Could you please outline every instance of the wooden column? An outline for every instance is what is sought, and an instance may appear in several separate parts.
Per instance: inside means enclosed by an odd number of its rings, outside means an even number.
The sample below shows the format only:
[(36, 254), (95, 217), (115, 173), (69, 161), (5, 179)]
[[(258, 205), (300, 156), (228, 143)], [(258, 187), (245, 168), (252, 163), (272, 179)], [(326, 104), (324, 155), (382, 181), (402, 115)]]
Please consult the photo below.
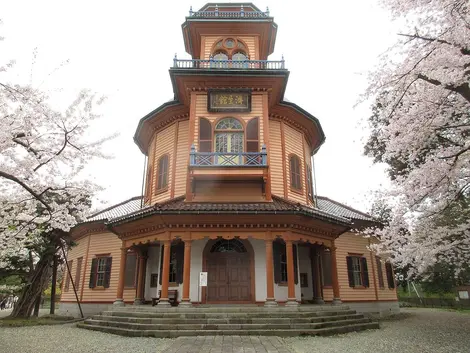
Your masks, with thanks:
[(185, 240), (184, 243), (184, 257), (183, 280), (183, 292), (182, 301), (179, 305), (191, 305), (190, 298), (190, 274), (191, 252), (191, 240)]
[(162, 279), (161, 294), (160, 299), (158, 305), (170, 305), (168, 297), (169, 277), (170, 255), (171, 246), (171, 242), (168, 240), (163, 242), (164, 249), (163, 252), (163, 267), (161, 281)]
[[(376, 260), (373, 252), (371, 251), (369, 251), (370, 255), (371, 264), (372, 268), (372, 273), (374, 285), (375, 295), (376, 300), (380, 299), (379, 298), (378, 291), (377, 277), (375, 268), (376, 262)], [(371, 244), (371, 240), (369, 237), (368, 241), (369, 245), (369, 250), (370, 248)]]
[(142, 251), (139, 255), (138, 273), (137, 282), (136, 297), (134, 303), (135, 305), (139, 305), (144, 303), (144, 289), (145, 279), (147, 258), (147, 253), (146, 251)]
[[(270, 167), (271, 158), (270, 160), (271, 153), (269, 135), (269, 105), (268, 92), (262, 93), (263, 121), (263, 135), (264, 145), (266, 146), (267, 156), (267, 163)], [(265, 193), (266, 201), (272, 201), (271, 184), (271, 179), (272, 177), (271, 172), (271, 168), (268, 168), (268, 172), (267, 179), (265, 185)]]
[[(188, 148), (188, 155), (191, 151), (191, 147), (195, 142), (195, 127), (197, 121), (196, 116), (196, 106), (197, 96), (196, 92), (191, 92), (190, 97), (189, 125)], [(193, 197), (192, 187), (191, 172), (191, 168), (189, 168), (190, 162), (190, 157), (188, 160), (188, 166), (186, 184), (186, 201), (192, 201)]]
[(274, 297), (274, 282), (273, 259), (273, 243), (272, 239), (265, 240), (266, 250), (266, 270), (267, 292), (267, 297), (265, 302), (265, 306), (276, 306), (277, 304)]
[(340, 293), (338, 275), (337, 267), (336, 250), (334, 240), (332, 240), (331, 253), (331, 262), (332, 260), (331, 266), (332, 270), (333, 300), (333, 304), (341, 304)]
[(127, 249), (124, 242), (122, 242), (121, 252), (120, 267), (119, 272), (118, 285), (116, 299), (114, 303), (116, 305), (124, 305), (123, 295), (124, 289), (125, 269), (126, 265), (127, 253)]
[(313, 271), (315, 279), (313, 285), (314, 283), (314, 302), (317, 304), (324, 304), (324, 302), (322, 296), (322, 281), (320, 268), (321, 254), (320, 250), (318, 246), (314, 246), (312, 253), (313, 257)]
[(293, 245), (291, 240), (286, 240), (286, 252), (287, 268), (288, 290), (288, 296), (286, 305), (298, 305), (295, 295), (295, 283), (294, 276), (295, 278), (294, 264)]

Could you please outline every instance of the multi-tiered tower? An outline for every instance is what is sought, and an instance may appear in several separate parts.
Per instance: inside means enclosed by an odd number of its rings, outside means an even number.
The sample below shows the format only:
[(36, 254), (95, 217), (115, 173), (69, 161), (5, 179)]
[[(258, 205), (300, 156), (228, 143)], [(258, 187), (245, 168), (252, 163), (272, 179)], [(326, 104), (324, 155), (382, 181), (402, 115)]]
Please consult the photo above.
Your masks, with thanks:
[[(390, 288), (393, 283), (390, 266), (384, 266), (367, 248), (373, 240), (351, 233), (350, 229), (375, 223), (370, 216), (325, 198), (315, 196), (312, 180), (312, 158), (325, 139), (319, 121), (305, 110), (283, 98), (289, 74), (283, 58), (277, 61), (267, 60), (274, 50), (277, 26), (268, 11), (263, 12), (251, 3), (208, 4), (196, 12), (191, 11), (182, 26), (185, 46), (192, 59), (182, 60), (175, 57), (169, 72), (175, 97), (141, 119), (134, 137), (136, 143), (148, 159), (144, 194), (98, 213), (73, 230), (79, 245), (71, 251), (72, 267), (80, 284), (80, 300), (101, 303), (113, 300), (118, 305), (133, 301), (137, 304), (153, 300), (163, 307), (173, 302), (188, 306), (197, 303), (255, 303), (274, 307), (280, 302), (294, 307), (303, 301), (341, 303), (340, 296), (347, 301), (395, 301), (395, 291), (382, 291), (386, 274)], [(200, 272), (207, 273), (207, 286), (200, 286)], [(72, 298), (65, 289), (62, 301)]]

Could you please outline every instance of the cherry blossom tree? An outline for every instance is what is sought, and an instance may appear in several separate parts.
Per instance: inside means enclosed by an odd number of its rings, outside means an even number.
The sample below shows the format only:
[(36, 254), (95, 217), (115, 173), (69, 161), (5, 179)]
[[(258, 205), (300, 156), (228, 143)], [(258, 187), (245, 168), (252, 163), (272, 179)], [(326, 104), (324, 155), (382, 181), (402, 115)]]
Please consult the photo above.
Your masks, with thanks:
[(370, 75), (370, 85), (365, 98), (374, 98), (373, 113), (368, 122), (372, 130), (365, 147), (365, 153), (377, 162), (387, 163), (393, 187), (384, 196), (393, 207), (393, 216), (389, 225), (378, 231), (383, 242), (378, 250), (391, 253), (392, 259), (397, 266), (410, 268), (409, 275), (421, 274), (438, 262), (452, 265), (456, 274), (468, 268), (470, 257), (470, 218), (459, 216), (442, 223), (442, 214), (470, 197), (470, 11), (468, 0), (382, 0), (383, 4), (390, 9), (395, 17), (404, 20), (405, 26), (396, 45), (384, 54), (377, 69)]
[(47, 284), (52, 258), (58, 249), (71, 243), (68, 235), (71, 228), (79, 222), (85, 220), (90, 208), (90, 198), (99, 188), (82, 174), (84, 167), (94, 158), (106, 158), (100, 150), (103, 143), (113, 136), (96, 139), (90, 138), (90, 130), (94, 121), (101, 117), (96, 112), (97, 107), (103, 102), (104, 98), (86, 90), (81, 91), (65, 110), (58, 109), (46, 93), (32, 86), (6, 82), (3, 76), (13, 66), (12, 62), (0, 65), (0, 267), (4, 270), (14, 266), (25, 267), (33, 265), (33, 270), (24, 291), (13, 312), (13, 316), (29, 316), (35, 300)]

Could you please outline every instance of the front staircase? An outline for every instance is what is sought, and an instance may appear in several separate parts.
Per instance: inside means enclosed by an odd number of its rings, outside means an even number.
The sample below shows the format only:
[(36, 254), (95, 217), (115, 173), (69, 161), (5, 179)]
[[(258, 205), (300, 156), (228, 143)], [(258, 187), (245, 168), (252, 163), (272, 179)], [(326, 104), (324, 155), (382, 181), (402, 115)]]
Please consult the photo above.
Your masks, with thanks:
[(184, 308), (180, 307), (161, 308), (144, 306), (134, 306), (115, 308), (87, 319), (83, 323), (79, 323), (78, 327), (126, 336), (148, 336), (161, 338), (168, 337), (208, 335), (252, 335), (269, 336), (328, 335), (379, 328), (378, 322), (372, 320), (343, 305), (303, 305), (296, 307), (262, 307), (254, 306), (206, 306)]

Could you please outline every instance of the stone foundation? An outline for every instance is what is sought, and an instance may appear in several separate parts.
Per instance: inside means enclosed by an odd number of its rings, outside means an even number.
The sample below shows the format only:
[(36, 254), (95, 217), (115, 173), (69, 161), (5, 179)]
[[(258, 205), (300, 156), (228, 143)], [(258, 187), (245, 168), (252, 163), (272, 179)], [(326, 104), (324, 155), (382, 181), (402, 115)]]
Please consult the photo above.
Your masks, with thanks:
[[(86, 303), (82, 303), (81, 306), (83, 313), (84, 317), (88, 317), (102, 312), (110, 309), (114, 306), (109, 303), (92, 303), (94, 304)], [(80, 317), (80, 311), (77, 303), (65, 302), (59, 302), (59, 309), (57, 313), (60, 315), (72, 316), (78, 318)]]
[(352, 309), (357, 311), (358, 313), (362, 313), (374, 318), (379, 318), (397, 314), (400, 312), (398, 301), (378, 301), (376, 302), (348, 302), (343, 304), (348, 306)]

